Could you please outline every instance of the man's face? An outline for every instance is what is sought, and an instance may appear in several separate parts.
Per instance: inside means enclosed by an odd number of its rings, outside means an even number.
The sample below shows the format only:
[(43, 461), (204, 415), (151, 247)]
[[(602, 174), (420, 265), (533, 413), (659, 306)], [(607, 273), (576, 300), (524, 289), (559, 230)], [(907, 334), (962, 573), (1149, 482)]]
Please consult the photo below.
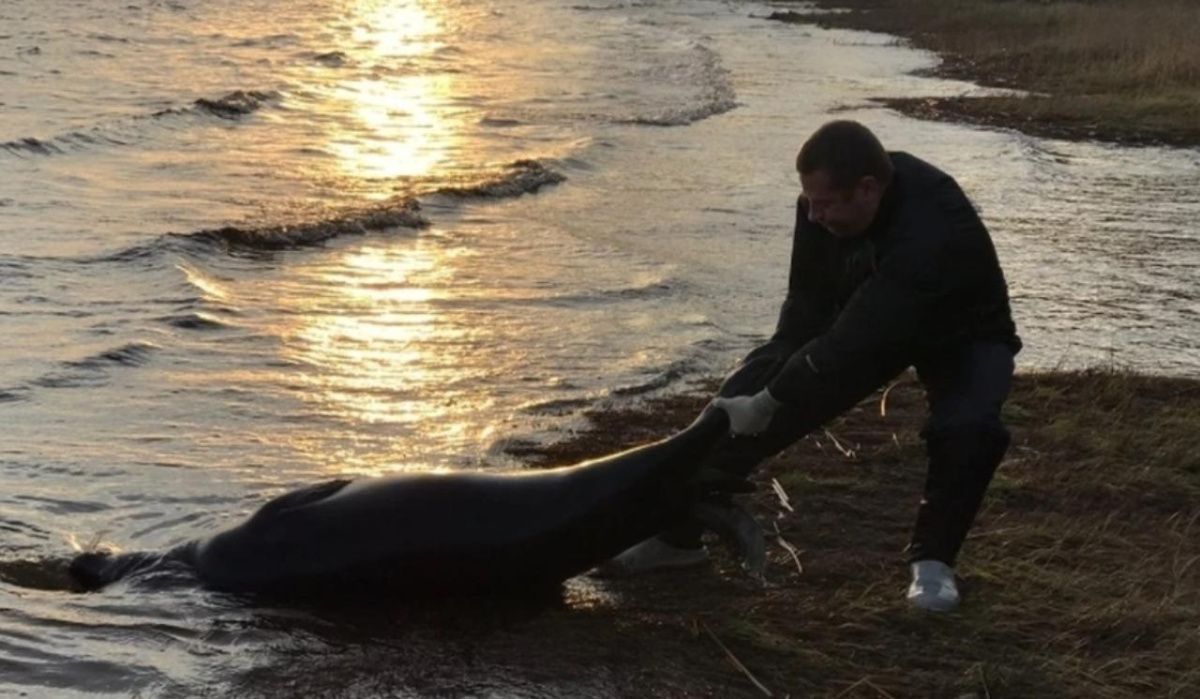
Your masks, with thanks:
[(877, 180), (872, 176), (863, 177), (850, 190), (836, 189), (829, 174), (823, 170), (817, 170), (811, 173), (801, 173), (800, 177), (803, 193), (808, 202), (808, 218), (811, 222), (819, 224), (836, 237), (853, 237), (863, 234), (873, 221), (882, 197), (882, 188)]

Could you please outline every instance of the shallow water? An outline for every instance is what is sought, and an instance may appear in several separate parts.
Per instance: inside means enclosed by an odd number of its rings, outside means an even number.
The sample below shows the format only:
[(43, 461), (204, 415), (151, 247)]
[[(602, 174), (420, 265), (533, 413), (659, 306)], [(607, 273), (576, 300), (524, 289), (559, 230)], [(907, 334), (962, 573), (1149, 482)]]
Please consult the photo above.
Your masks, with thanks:
[[(881, 36), (787, 25), (762, 19), (771, 9), (762, 3), (349, 0), (135, 0), (129, 3), (14, 1), (0, 5), (0, 466), (0, 692), (193, 694), (235, 686), (249, 693), (282, 692), (287, 669), (346, 667), (343, 685), (365, 687), (356, 672), (378, 661), (388, 632), (330, 630), (338, 624), (194, 590), (155, 593), (120, 587), (87, 597), (55, 591), (51, 560), (97, 538), (128, 550), (164, 548), (232, 523), (273, 493), (332, 474), (375, 475), (404, 469), (507, 467), (506, 440), (544, 437), (571, 425), (580, 406), (681, 389), (724, 369), (771, 330), (785, 284), (796, 183), (791, 158), (807, 132), (834, 113), (865, 120), (891, 148), (912, 151), (955, 174), (983, 211), (1010, 281), (1026, 369), (1114, 362), (1157, 373), (1200, 374), (1200, 309), (1193, 281), (1200, 265), (1200, 152), (1060, 142), (908, 119), (870, 105), (869, 97), (973, 92), (971, 85), (905, 75), (935, 61)], [(406, 631), (413, 668), (442, 657), (442, 671), (390, 673), (396, 692), (606, 696), (602, 673), (552, 685), (538, 672), (463, 664), (435, 620)], [(615, 604), (590, 586), (565, 604)]]

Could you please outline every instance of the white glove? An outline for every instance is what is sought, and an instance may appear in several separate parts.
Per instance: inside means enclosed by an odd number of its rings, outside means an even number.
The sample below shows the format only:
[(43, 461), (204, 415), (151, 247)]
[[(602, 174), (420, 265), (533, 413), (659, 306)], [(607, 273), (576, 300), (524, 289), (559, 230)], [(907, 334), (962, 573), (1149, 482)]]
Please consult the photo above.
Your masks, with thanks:
[(765, 388), (753, 396), (740, 396), (729, 398), (718, 398), (713, 401), (714, 406), (725, 411), (729, 417), (731, 433), (736, 436), (757, 435), (766, 429), (775, 413), (782, 404), (772, 396), (768, 390)]

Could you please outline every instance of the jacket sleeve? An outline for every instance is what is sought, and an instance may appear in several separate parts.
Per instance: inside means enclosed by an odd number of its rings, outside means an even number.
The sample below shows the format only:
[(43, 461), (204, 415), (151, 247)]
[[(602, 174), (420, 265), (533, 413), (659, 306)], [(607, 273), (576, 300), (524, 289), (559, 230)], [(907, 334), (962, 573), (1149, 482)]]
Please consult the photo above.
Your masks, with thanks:
[(800, 347), (823, 332), (832, 321), (834, 314), (834, 304), (828, 282), (828, 271), (823, 268), (826, 256), (821, 248), (820, 239), (814, 234), (813, 225), (807, 221), (807, 202), (802, 196), (797, 203), (795, 224), (787, 295), (781, 307), (775, 332), (770, 341), (785, 343), (794, 347)]
[(910, 362), (923, 332), (943, 297), (952, 292), (955, 284), (944, 275), (947, 271), (941, 247), (924, 239), (910, 239), (899, 244), (885, 257), (877, 271), (861, 285), (829, 328), (796, 351), (768, 386), (773, 396), (786, 403), (796, 403), (809, 393), (812, 382), (841, 382), (840, 377), (875, 374), (881, 366), (893, 366), (899, 361)]

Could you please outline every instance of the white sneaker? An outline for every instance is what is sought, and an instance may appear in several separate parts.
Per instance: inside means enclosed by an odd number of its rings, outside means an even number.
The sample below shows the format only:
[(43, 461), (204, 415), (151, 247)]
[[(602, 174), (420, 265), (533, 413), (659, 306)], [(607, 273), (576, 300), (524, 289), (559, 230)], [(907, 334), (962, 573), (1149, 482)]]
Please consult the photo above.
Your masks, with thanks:
[(924, 560), (911, 563), (913, 580), (908, 589), (907, 600), (916, 607), (929, 612), (947, 612), (956, 609), (960, 599), (954, 576), (954, 570), (943, 562), (935, 560)]
[(681, 548), (666, 543), (657, 537), (651, 537), (627, 549), (611, 559), (598, 566), (592, 573), (601, 577), (619, 577), (636, 575), (655, 571), (694, 566), (703, 563), (709, 559), (706, 547), (694, 548)]

